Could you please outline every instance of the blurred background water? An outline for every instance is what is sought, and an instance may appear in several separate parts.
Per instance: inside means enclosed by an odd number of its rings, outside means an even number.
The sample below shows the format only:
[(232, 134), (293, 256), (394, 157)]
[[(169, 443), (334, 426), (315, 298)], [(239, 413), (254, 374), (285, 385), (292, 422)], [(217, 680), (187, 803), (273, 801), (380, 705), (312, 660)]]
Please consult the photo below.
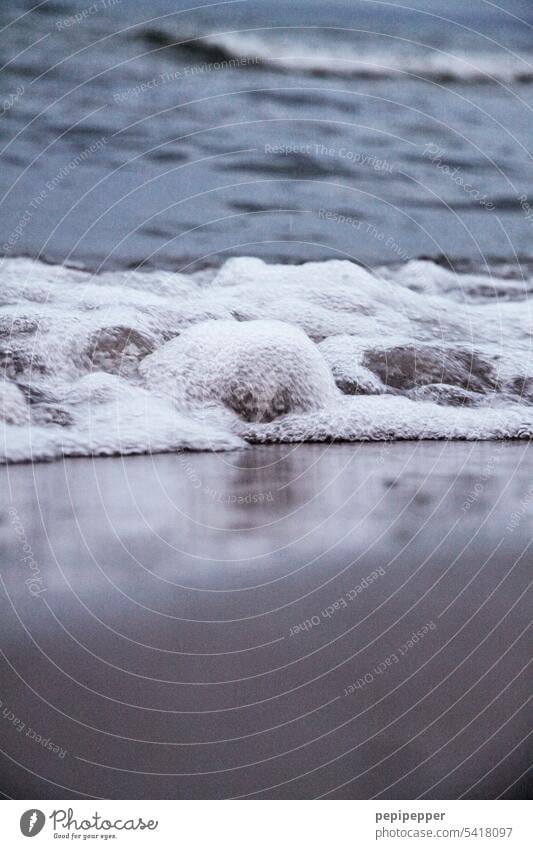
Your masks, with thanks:
[(0, 111), (1, 253), (77, 263), (93, 268), (139, 265), (180, 268), (219, 265), (227, 255), (254, 255), (272, 260), (293, 261), (339, 257), (374, 265), (428, 255), (478, 266), (529, 260), (533, 229), (533, 166), (529, 150), (533, 96), (533, 6), (529, 0), (506, 0), (502, 5), (481, 0), (406, 0), (405, 4), (360, 0), (268, 0), (233, 0), (190, 8), (189, 0), (130, 2), (118, 0), (48, 0), (35, 6), (27, 0), (3, 0), (0, 8), (2, 85)]

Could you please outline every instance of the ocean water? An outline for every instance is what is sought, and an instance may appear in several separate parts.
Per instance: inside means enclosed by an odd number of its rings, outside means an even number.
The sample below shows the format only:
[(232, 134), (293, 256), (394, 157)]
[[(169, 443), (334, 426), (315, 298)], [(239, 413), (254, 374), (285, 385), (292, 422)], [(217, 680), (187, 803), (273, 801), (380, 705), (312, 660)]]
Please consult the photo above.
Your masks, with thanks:
[(150, 4), (120, 0), (49, 0), (36, 6), (28, 0), (4, 0), (0, 6), (1, 52), (4, 103), (1, 126), (2, 253), (84, 263), (92, 268), (138, 266), (181, 268), (187, 263), (219, 265), (225, 255), (246, 255), (286, 262), (341, 257), (372, 264), (443, 255), (476, 263), (530, 258), (533, 226), (525, 204), (532, 203), (531, 110), (533, 103), (533, 8), (529, 0), (489, 3), (484, 0), (410, 0), (404, 4), (358, 0), (242, 0), (197, 5), (178, 0), (154, 0)]
[(405, 4), (360, 0), (273, 2), (242, 0), (188, 7), (184, 2), (125, 3), (118, 0), (24, 2), (4, 0), (0, 9), (3, 100), (0, 106), (0, 362), (2, 366), (2, 458), (14, 461), (83, 454), (133, 453), (182, 449), (223, 450), (263, 442), (420, 438), (530, 438), (533, 427), (530, 292), (532, 284), (533, 162), (530, 154), (533, 98), (533, 7), (529, 1), (410, 0)]

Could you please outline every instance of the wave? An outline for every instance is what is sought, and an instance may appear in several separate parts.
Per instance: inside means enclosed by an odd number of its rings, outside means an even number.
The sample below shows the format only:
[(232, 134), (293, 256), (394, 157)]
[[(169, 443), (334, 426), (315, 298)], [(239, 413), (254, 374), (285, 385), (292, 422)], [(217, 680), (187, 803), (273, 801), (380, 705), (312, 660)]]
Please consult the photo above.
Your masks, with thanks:
[(176, 38), (162, 30), (150, 30), (145, 36), (149, 43), (162, 47), (175, 47), (186, 58), (207, 63), (218, 63), (248, 68), (259, 65), (282, 72), (292, 71), (310, 75), (370, 79), (392, 79), (400, 77), (416, 77), (433, 82), (482, 83), (527, 83), (533, 81), (533, 63), (510, 53), (448, 53), (440, 50), (410, 45), (408, 50), (395, 45), (391, 50), (363, 47), (355, 42), (337, 41), (331, 38), (331, 31), (322, 31), (307, 40), (291, 37), (253, 32), (224, 33), (197, 38)]
[(270, 265), (256, 258), (231, 258), (220, 269), (188, 275), (169, 272), (107, 272), (101, 275), (19, 258), (3, 260), (0, 269), (0, 360), (3, 376), (0, 386), (1, 455), (4, 462), (35, 461), (65, 456), (89, 456), (187, 450), (228, 451), (252, 443), (344, 440), (532, 438), (533, 432), (533, 324), (527, 300), (532, 281), (480, 273), (458, 273), (429, 261), (413, 261), (399, 267), (369, 271), (352, 262), (334, 260), (293, 266)]

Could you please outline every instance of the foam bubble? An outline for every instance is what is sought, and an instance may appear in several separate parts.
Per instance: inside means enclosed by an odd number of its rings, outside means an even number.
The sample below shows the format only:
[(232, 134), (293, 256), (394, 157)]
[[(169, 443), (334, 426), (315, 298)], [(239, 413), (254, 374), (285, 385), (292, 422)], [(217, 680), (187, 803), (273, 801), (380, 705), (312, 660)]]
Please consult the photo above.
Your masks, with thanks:
[(304, 412), (324, 406), (333, 400), (337, 392), (330, 370), (317, 348), (301, 330), (287, 323), (276, 321), (251, 321), (244, 323), (221, 321), (208, 321), (192, 327), (142, 362), (141, 372), (149, 388), (156, 393), (162, 393), (176, 401), (179, 406), (199, 408), (216, 403), (222, 404), (247, 421), (269, 421), (289, 412)]
[(262, 441), (458, 438), (462, 439), (529, 438), (533, 423), (533, 325), (528, 298), (532, 281), (491, 274), (458, 274), (425, 260), (372, 272), (348, 261), (313, 262), (297, 266), (270, 265), (256, 258), (231, 259), (218, 271), (193, 276), (166, 272), (109, 272), (99, 275), (17, 259), (5, 259), (0, 270), (0, 291), (7, 295), (0, 307), (0, 363), (4, 377), (0, 397), (3, 459), (12, 461), (72, 456), (184, 450), (227, 450)]
[(0, 417), (2, 421), (8, 424), (14, 424), (21, 425), (25, 423), (29, 420), (29, 412), (24, 395), (20, 389), (14, 384), (6, 380), (0, 381)]
[(255, 424), (242, 427), (237, 431), (241, 437), (251, 443), (318, 442), (342, 441), (429, 440), (487, 440), (509, 438), (531, 438), (533, 434), (533, 409), (505, 408), (468, 409), (453, 407), (445, 407), (432, 403), (422, 403), (403, 397), (384, 395), (384, 396), (344, 398), (328, 409), (309, 414), (288, 416), (268, 424)]

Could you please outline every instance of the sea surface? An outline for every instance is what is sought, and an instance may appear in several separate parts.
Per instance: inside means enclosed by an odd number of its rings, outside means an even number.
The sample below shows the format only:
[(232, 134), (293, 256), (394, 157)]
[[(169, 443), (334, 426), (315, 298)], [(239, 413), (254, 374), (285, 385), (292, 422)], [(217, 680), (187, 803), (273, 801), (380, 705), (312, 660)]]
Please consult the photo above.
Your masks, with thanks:
[(533, 161), (530, 153), (533, 93), (533, 7), (529, 0), (389, 3), (372, 0), (286, 2), (232, 1), (190, 7), (182, 2), (127, 3), (116, 0), (32, 3), (4, 0), (0, 9), (3, 100), (0, 106), (0, 363), (4, 370), (2, 458), (10, 460), (43, 459), (66, 455), (239, 448), (249, 443), (412, 438), (530, 438), (533, 431), (532, 323), (528, 300), (532, 285)]
[[(2, 253), (121, 267), (139, 263), (176, 268), (190, 262), (220, 264), (221, 256), (245, 254), (281, 261), (342, 257), (372, 264), (445, 254), (450, 260), (469, 259), (474, 263), (532, 257), (533, 225), (520, 205), (522, 195), (533, 204), (533, 165), (531, 154), (533, 87), (533, 5), (528, 1), (406, 0), (405, 4), (364, 0), (243, 0), (196, 5), (184, 0), (153, 0), (149, 3), (112, 0), (46, 0), (37, 5), (27, 0), (3, 0), (0, 9), (3, 110), (1, 128)], [(9, 240), (29, 207), (32, 214), (19, 236)], [(326, 216), (328, 212), (363, 222), (359, 230), (342, 219)], [(72, 168), (72, 160), (88, 150), (81, 167)], [(47, 191), (40, 205), (30, 202)]]

